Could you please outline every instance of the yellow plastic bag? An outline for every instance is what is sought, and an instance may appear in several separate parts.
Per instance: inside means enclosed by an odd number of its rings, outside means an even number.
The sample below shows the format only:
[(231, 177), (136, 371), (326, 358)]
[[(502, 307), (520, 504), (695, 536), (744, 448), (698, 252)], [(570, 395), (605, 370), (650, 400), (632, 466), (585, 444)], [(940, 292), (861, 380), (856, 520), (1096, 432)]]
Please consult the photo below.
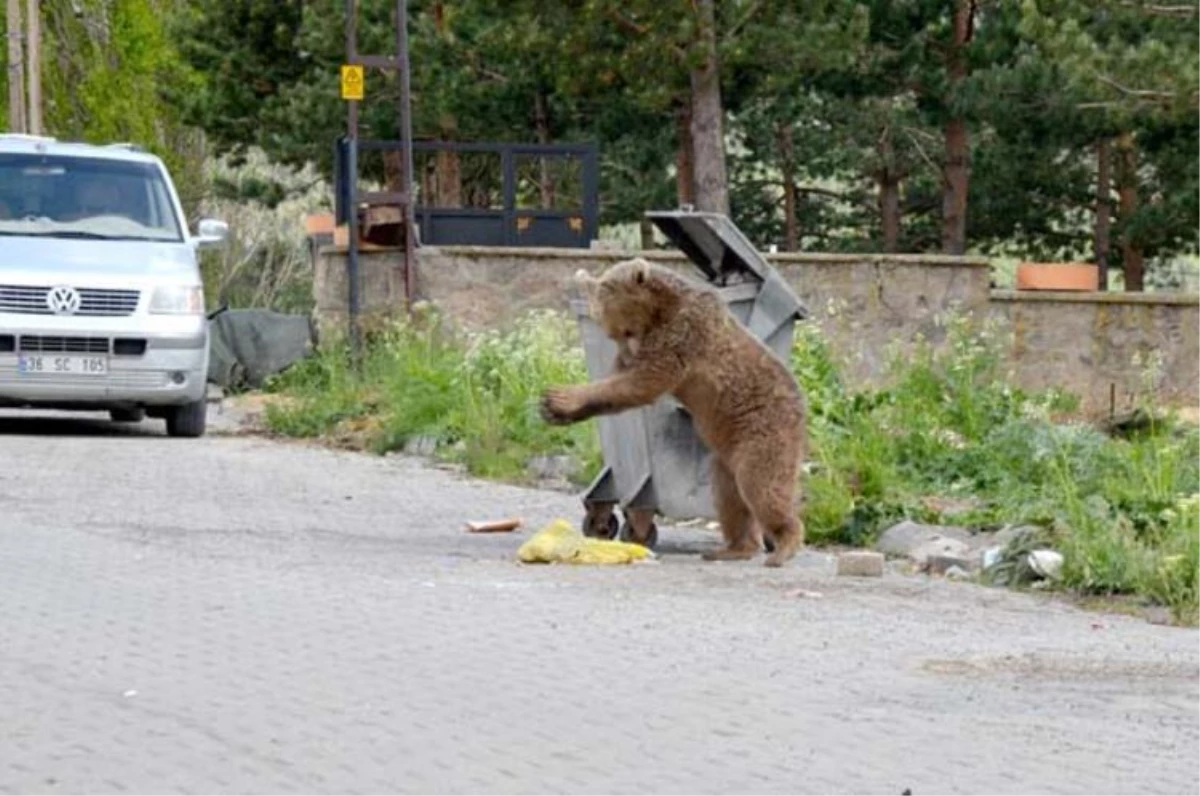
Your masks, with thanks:
[(519, 560), (525, 563), (560, 563), (605, 565), (610, 564), (626, 564), (654, 558), (653, 552), (641, 545), (586, 537), (567, 520), (558, 519), (540, 531), (523, 544), (517, 552)]

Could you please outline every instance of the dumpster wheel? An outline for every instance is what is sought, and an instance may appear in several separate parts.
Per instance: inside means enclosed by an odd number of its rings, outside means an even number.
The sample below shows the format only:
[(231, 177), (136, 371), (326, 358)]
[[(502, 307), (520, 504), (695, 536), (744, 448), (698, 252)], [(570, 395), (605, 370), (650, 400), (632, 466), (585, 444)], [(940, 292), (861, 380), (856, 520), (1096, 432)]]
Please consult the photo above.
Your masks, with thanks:
[(654, 518), (655, 514), (654, 510), (640, 509), (628, 509), (625, 513), (624, 521), (621, 525), (619, 536), (621, 541), (639, 544), (651, 550), (655, 549), (658, 539), (658, 530)]
[(656, 524), (652, 524), (648, 533), (644, 541), (634, 538), (631, 527), (627, 521), (621, 525), (620, 532), (620, 540), (633, 543), (639, 544), (652, 550), (656, 549), (658, 538), (658, 530)]
[(620, 527), (620, 523), (614, 511), (614, 503), (594, 503), (586, 506), (586, 512), (581, 525), (582, 533), (588, 537), (612, 540), (618, 537)]

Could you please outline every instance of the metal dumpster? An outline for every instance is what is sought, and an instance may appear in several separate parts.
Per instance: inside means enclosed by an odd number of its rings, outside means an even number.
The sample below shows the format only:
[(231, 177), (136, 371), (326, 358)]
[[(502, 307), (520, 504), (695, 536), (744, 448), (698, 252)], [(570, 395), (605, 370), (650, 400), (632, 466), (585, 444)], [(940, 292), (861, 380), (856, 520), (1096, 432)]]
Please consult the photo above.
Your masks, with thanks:
[[(688, 412), (669, 394), (648, 407), (598, 418), (600, 436), (605, 465), (584, 493), (585, 516), (581, 530), (589, 536), (638, 542), (653, 548), (657, 541), (656, 516), (713, 518), (715, 514), (711, 492), (710, 454), (695, 432)], [(650, 212), (646, 215), (692, 262), (715, 288), (737, 319), (785, 361), (790, 357), (795, 321), (807, 317), (807, 310), (779, 273), (764, 260), (736, 226), (725, 215), (687, 211)], [(590, 316), (586, 298), (570, 302), (580, 324), (589, 377), (593, 382), (610, 374), (617, 348)], [(618, 521), (615, 511), (620, 506), (625, 522)]]

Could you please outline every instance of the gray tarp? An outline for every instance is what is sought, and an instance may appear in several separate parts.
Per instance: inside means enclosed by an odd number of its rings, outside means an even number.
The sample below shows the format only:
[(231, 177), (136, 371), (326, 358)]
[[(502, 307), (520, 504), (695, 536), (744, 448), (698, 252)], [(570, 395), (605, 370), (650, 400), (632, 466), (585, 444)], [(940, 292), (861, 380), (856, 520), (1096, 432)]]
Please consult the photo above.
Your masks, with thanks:
[(267, 310), (246, 309), (242, 310), (219, 310), (210, 316), (210, 358), (208, 381), (227, 390), (245, 388), (260, 388), (267, 377), (280, 372), (311, 353), (315, 345), (313, 326), (307, 316), (285, 314)]

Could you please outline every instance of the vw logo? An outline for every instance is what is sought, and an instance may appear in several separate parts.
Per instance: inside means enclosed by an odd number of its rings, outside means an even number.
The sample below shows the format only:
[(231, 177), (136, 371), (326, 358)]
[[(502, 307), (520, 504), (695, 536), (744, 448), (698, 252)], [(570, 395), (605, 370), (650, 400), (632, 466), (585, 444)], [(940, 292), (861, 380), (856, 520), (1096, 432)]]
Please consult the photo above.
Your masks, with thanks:
[(79, 310), (81, 303), (80, 295), (74, 288), (67, 286), (58, 286), (50, 289), (46, 298), (46, 304), (53, 313), (59, 315), (72, 315)]

